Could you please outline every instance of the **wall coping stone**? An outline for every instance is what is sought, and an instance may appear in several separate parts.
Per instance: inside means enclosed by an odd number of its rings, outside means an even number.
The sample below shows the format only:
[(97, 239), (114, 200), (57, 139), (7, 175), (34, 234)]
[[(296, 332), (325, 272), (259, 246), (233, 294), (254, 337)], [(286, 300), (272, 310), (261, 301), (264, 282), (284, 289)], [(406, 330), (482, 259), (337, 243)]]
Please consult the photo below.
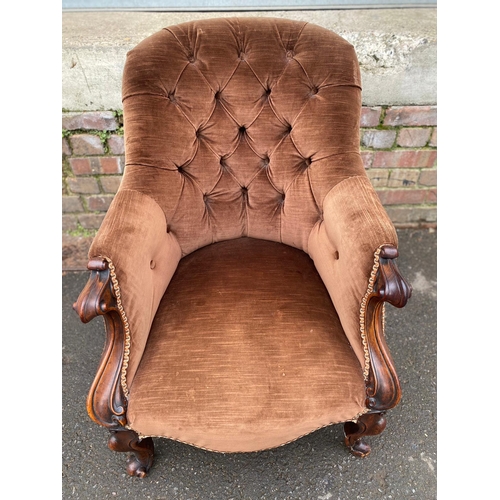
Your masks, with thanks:
[(370, 106), (436, 105), (437, 95), (437, 8), (409, 8), (405, 9), (369, 9), (286, 11), (222, 12), (62, 12), (62, 109), (69, 111), (92, 111), (121, 109), (121, 82), (126, 53), (146, 37), (168, 26), (189, 20), (222, 17), (245, 16), (274, 17), (308, 21), (332, 30), (345, 38), (354, 45), (360, 62), (363, 87), (363, 105)]

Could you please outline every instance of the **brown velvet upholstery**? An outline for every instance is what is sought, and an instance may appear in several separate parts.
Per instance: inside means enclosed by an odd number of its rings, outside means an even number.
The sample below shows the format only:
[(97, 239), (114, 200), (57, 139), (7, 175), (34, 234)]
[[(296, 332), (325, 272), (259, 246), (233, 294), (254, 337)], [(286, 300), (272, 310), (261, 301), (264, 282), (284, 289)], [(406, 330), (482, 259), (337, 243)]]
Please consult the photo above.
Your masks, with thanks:
[(125, 394), (129, 396), (128, 423), (139, 435), (161, 435), (219, 451), (251, 451), (279, 445), (329, 423), (356, 419), (365, 410), (365, 380), (369, 362), (360, 328), (360, 305), (367, 288), (376, 249), (385, 244), (398, 245), (395, 230), (366, 176), (359, 153), (360, 73), (353, 46), (329, 30), (302, 22), (268, 18), (234, 18), (197, 21), (169, 27), (147, 38), (128, 54), (123, 82), (126, 167), (122, 184), (90, 249), (90, 257), (105, 257), (114, 263), (131, 348), (125, 353), (122, 382)]
[(130, 389), (129, 424), (147, 435), (162, 435), (217, 451), (252, 451), (280, 445), (327, 424), (348, 420), (364, 411), (365, 389), (362, 370), (348, 342), (327, 291), (307, 254), (283, 244), (248, 238), (239, 238), (210, 245), (194, 252), (182, 260), (160, 304), (138, 372)]

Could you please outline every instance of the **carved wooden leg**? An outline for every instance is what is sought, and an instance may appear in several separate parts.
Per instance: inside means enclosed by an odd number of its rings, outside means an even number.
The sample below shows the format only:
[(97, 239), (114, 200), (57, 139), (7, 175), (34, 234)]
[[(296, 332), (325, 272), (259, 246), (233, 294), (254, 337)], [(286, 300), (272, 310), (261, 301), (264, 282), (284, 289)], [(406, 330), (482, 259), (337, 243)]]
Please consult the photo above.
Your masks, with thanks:
[(357, 422), (347, 422), (344, 424), (345, 444), (355, 456), (361, 457), (365, 457), (370, 453), (371, 447), (362, 438), (365, 436), (378, 435), (386, 428), (386, 421), (385, 414), (379, 412), (377, 413), (368, 413), (361, 416)]
[(108, 446), (111, 450), (119, 452), (132, 452), (127, 461), (127, 473), (132, 476), (137, 476), (141, 478), (145, 477), (153, 464), (154, 450), (154, 445), (151, 437), (140, 440), (138, 434), (131, 430), (121, 430), (119, 431), (111, 431), (111, 436), (108, 442)]

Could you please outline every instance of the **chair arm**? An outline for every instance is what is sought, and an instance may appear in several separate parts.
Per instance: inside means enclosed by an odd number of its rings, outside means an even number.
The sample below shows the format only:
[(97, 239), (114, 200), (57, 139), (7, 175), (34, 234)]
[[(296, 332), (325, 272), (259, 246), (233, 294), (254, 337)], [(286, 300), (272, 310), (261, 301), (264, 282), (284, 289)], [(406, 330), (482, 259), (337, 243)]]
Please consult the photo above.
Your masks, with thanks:
[(401, 275), (395, 261), (398, 255), (397, 249), (390, 245), (382, 245), (375, 253), (374, 264), (367, 291), (362, 302), (360, 320), (360, 328), (365, 340), (369, 358), (369, 364), (367, 376), (367, 397), (366, 406), (373, 410), (386, 410), (397, 405), (401, 397), (401, 389), (392, 358), (385, 340), (384, 329), (385, 302), (389, 303), (394, 306), (400, 308), (405, 306), (412, 293), (412, 288)]
[[(363, 176), (355, 176), (346, 179), (335, 186), (326, 196), (323, 203), (323, 221), (312, 229), (309, 239), (308, 251), (331, 297), (345, 332), (362, 367), (367, 385), (376, 388), (368, 394), (367, 405), (373, 409), (373, 405), (396, 405), (400, 396), (399, 385), (389, 353), (385, 346), (383, 330), (383, 304), (387, 301), (401, 308), (410, 296), (411, 288), (399, 274), (393, 260), (397, 255), (397, 233), (368, 178)], [(373, 399), (381, 386), (392, 388), (384, 390), (392, 395), (381, 396), (385, 403), (375, 403)], [(376, 367), (382, 364), (386, 367), (381, 371)]]
[[(126, 398), (145, 347), (151, 325), (160, 302), (181, 257), (181, 250), (175, 237), (167, 231), (167, 225), (163, 211), (153, 199), (137, 191), (124, 189), (117, 193), (89, 250), (91, 277), (74, 306), (84, 323), (99, 315), (103, 315), (106, 322), (107, 337), (106, 345), (96, 378), (89, 394), (88, 407), (91, 418), (110, 428), (126, 402)], [(106, 413), (110, 408), (100, 411), (91, 400), (100, 392), (109, 393), (106, 403), (113, 410), (110, 418)], [(113, 409), (115, 405), (119, 413)], [(119, 421), (123, 426), (123, 418)]]

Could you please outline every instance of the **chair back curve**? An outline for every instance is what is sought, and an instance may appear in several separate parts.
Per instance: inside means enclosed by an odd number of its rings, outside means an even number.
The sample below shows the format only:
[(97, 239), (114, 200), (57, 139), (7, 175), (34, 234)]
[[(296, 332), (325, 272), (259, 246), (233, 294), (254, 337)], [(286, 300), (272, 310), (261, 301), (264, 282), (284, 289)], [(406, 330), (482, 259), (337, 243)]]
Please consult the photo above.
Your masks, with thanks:
[(164, 211), (168, 229), (177, 239), (184, 255), (210, 243), (245, 236), (276, 241), (307, 251), (309, 234), (316, 224), (321, 224), (323, 200), (332, 187), (348, 177), (365, 174), (359, 151), (359, 121), (361, 105), (361, 82), (358, 62), (352, 45), (331, 31), (309, 23), (264, 17), (213, 19), (194, 21), (166, 28), (146, 39), (128, 53), (123, 76), (123, 100), (126, 166), (121, 188), (137, 190), (153, 198)]

